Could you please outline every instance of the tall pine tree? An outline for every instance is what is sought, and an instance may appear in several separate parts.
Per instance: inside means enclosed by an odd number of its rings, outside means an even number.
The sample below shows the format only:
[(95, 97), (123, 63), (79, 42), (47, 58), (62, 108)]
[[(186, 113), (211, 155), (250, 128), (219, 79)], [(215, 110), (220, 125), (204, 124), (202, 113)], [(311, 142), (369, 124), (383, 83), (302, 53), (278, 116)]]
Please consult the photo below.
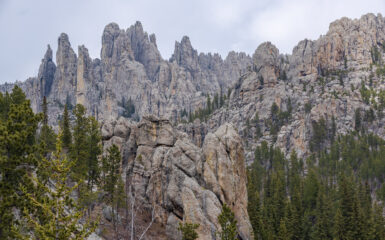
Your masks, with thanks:
[(42, 118), (41, 114), (34, 114), (30, 106), (30, 101), (26, 99), (25, 95), (19, 87), (15, 86), (11, 94), (6, 93), (5, 96), (0, 97), (0, 106), (2, 106), (0, 120), (0, 214), (0, 239), (12, 239), (15, 237), (12, 228), (21, 223), (15, 218), (13, 209), (21, 209), (29, 205), (27, 204), (19, 186), (23, 186), (29, 191), (33, 190), (33, 185), (27, 176), (36, 166), (41, 151), (35, 141), (35, 137), (38, 125)]
[(48, 105), (46, 97), (44, 95), (42, 106), (43, 113), (43, 117), (42, 126), (40, 131), (39, 142), (42, 143), (44, 151), (44, 155), (45, 155), (50, 152), (55, 150), (56, 136), (56, 135), (53, 130), (48, 124)]
[(86, 110), (83, 105), (77, 104), (74, 110), (75, 120), (73, 128), (73, 143), (71, 149), (71, 158), (75, 163), (73, 169), (73, 173), (74, 180), (78, 181), (81, 180), (85, 180), (87, 175), (87, 161), (88, 155), (87, 138), (87, 134), (89, 127), (89, 120), (86, 116)]
[(77, 187), (77, 185), (70, 187), (68, 184), (70, 173), (74, 163), (68, 160), (66, 156), (63, 156), (61, 148), (62, 144), (59, 136), (56, 146), (57, 149), (52, 159), (48, 160), (44, 158), (39, 162), (39, 168), (43, 171), (49, 172), (50, 176), (50, 185), (40, 181), (39, 178), (32, 178), (32, 181), (42, 189), (44, 193), (30, 193), (24, 188), (21, 189), (26, 195), (27, 200), (36, 210), (37, 208), (40, 215), (36, 216), (35, 211), (31, 211), (27, 208), (23, 209), (27, 220), (27, 239), (54, 239), (58, 240), (77, 239), (85, 239), (96, 229), (96, 224), (89, 221), (80, 221), (84, 218), (83, 213), (76, 201), (70, 197), (72, 193)]
[(95, 118), (91, 117), (88, 119), (90, 120), (89, 131), (87, 135), (87, 146), (88, 150), (87, 163), (87, 177), (88, 187), (91, 192), (93, 187), (93, 186), (98, 183), (100, 174), (99, 157), (102, 152), (101, 138), (101, 134), (99, 129), (99, 125)]
[(62, 137), (61, 142), (62, 140), (62, 143), (63, 149), (69, 151), (70, 148), (72, 144), (72, 138), (70, 122), (68, 109), (67, 104), (64, 107), (63, 117), (61, 125)]

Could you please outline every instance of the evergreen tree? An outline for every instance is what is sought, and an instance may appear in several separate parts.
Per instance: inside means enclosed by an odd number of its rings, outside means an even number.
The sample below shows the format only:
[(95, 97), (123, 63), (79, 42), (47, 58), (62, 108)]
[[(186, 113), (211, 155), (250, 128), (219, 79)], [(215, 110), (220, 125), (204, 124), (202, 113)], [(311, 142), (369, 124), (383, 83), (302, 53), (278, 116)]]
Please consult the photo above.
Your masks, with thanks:
[(120, 177), (119, 176), (118, 181), (116, 186), (116, 190), (114, 194), (114, 204), (116, 207), (116, 209), (122, 208), (126, 207), (126, 199), (125, 186), (122, 178)]
[(370, 221), (371, 224), (368, 224), (369, 228), (371, 230), (368, 234), (368, 239), (378, 240), (383, 239), (385, 239), (385, 221), (383, 215), (383, 207), (377, 204), (375, 204), (372, 211), (372, 218)]
[(78, 191), (79, 199), (81, 206), (87, 209), (89, 214), (97, 198), (98, 193), (93, 191), (95, 185), (99, 183), (100, 171), (99, 157), (102, 152), (101, 137), (99, 126), (98, 122), (92, 117), (88, 118), (89, 124), (86, 134), (86, 144), (85, 149), (86, 153), (85, 166), (86, 175), (82, 176), (81, 180), (87, 180), (86, 183), (82, 181), (79, 185)]
[(214, 110), (219, 108), (219, 98), (218, 93), (215, 93), (213, 101), (213, 108), (212, 109)]
[(11, 99), (9, 93), (7, 92), (3, 95), (0, 91), (0, 120), (5, 121), (7, 119), (10, 106)]
[(258, 112), (256, 112), (254, 121), (255, 123), (256, 132), (255, 133), (256, 137), (259, 138), (262, 136), (262, 133), (261, 129), (259, 121), (260, 123), (260, 121), (259, 117)]
[(61, 125), (62, 133), (63, 131), (62, 138), (62, 144), (64, 149), (68, 151), (70, 148), (72, 144), (72, 137), (70, 123), (68, 109), (67, 105), (65, 105), (64, 110), (63, 116), (63, 120)]
[(362, 234), (363, 226), (362, 227), (361, 216), (358, 201), (355, 195), (355, 190), (350, 179), (344, 176), (343, 175), (339, 184), (340, 205), (340, 209), (342, 216), (343, 225), (342, 230), (342, 235), (347, 239), (360, 239)]
[(56, 135), (53, 130), (48, 124), (48, 105), (46, 97), (44, 95), (42, 106), (43, 114), (43, 118), (41, 130), (39, 138), (39, 142), (43, 144), (44, 154), (45, 155), (50, 152), (55, 150), (56, 136)]
[(327, 127), (325, 119), (322, 117), (318, 120), (320, 121), (313, 121), (312, 123), (312, 127), (313, 133), (312, 137), (310, 141), (310, 150), (318, 153), (323, 149), (325, 140), (327, 139)]
[(179, 225), (178, 230), (181, 231), (182, 235), (182, 240), (194, 240), (198, 238), (199, 237), (197, 233), (196, 234), (196, 230), (199, 226), (199, 224), (187, 223), (181, 224), (183, 223), (179, 223)]
[(208, 93), (207, 98), (207, 104), (206, 102), (207, 106), (207, 114), (211, 114), (212, 110), (212, 107), (210, 95)]
[(343, 240), (348, 238), (345, 238), (346, 234), (345, 224), (344, 221), (340, 208), (338, 208), (334, 218), (334, 239), (337, 240)]
[(71, 160), (75, 162), (73, 170), (73, 176), (75, 181), (84, 180), (86, 177), (88, 168), (87, 167), (88, 152), (87, 143), (87, 134), (89, 127), (89, 119), (85, 116), (86, 110), (81, 104), (77, 104), (74, 110), (75, 119), (75, 123), (73, 127), (73, 144), (71, 148)]
[(71, 188), (68, 184), (71, 169), (75, 162), (70, 162), (62, 153), (61, 148), (62, 144), (59, 136), (56, 146), (57, 150), (52, 159), (48, 160), (44, 158), (39, 162), (39, 167), (42, 171), (46, 171), (50, 173), (50, 186), (36, 178), (31, 180), (42, 189), (44, 189), (44, 193), (31, 193), (25, 188), (21, 188), (31, 205), (38, 209), (40, 216), (35, 216), (34, 211), (30, 211), (27, 207), (23, 210), (26, 217), (29, 231), (27, 236), (21, 238), (29, 237), (27, 239), (55, 239), (59, 240), (76, 239), (86, 239), (95, 229), (97, 224), (92, 224), (88, 221), (84, 223), (80, 223), (83, 217), (82, 211), (74, 199), (70, 197), (73, 190), (77, 188), (77, 184)]
[(252, 178), (251, 173), (248, 173), (248, 207), (247, 207), (251, 224), (253, 229), (254, 235), (254, 239), (256, 240), (261, 239), (262, 225), (261, 221), (260, 202), (259, 194), (257, 189), (256, 182), (251, 179)]
[(237, 222), (235, 218), (234, 214), (229, 207), (225, 204), (222, 207), (222, 211), (220, 215), (218, 217), (218, 221), (221, 226), (222, 230), (223, 231), (219, 233), (221, 240), (235, 240), (237, 236), (237, 228), (236, 226)]
[(286, 218), (282, 218), (280, 222), (278, 234), (278, 238), (276, 239), (283, 240), (290, 240), (290, 236), (286, 226), (287, 219)]
[(102, 152), (101, 138), (101, 134), (99, 129), (99, 125), (95, 118), (91, 117), (90, 118), (89, 132), (87, 135), (88, 154), (87, 159), (87, 178), (88, 188), (91, 192), (93, 187), (93, 186), (98, 183), (100, 174), (99, 159), (99, 157)]
[(316, 211), (316, 219), (315, 228), (314, 232), (313, 239), (320, 240), (332, 239), (333, 237), (332, 224), (331, 206), (332, 207), (329, 201), (329, 199), (326, 195), (323, 188), (322, 187), (318, 193)]
[(33, 190), (33, 185), (27, 177), (31, 170), (35, 168), (41, 151), (35, 141), (35, 137), (38, 124), (42, 118), (41, 114), (34, 114), (30, 106), (30, 101), (26, 99), (25, 95), (19, 87), (15, 86), (11, 94), (6, 93), (4, 97), (0, 97), (0, 105), (5, 108), (0, 109), (1, 113), (0, 120), (0, 209), (0, 239), (11, 239), (15, 237), (12, 228), (20, 223), (14, 216), (13, 209), (21, 209), (27, 206), (25, 199), (20, 190), (20, 185), (29, 190)]
[(103, 172), (104, 176), (104, 183), (103, 188), (108, 195), (109, 199), (108, 200), (109, 204), (113, 202), (113, 197), (116, 190), (117, 185), (119, 176), (120, 168), (121, 155), (120, 154), (119, 148), (114, 144), (107, 151), (107, 156), (103, 158), (102, 167)]
[(122, 106), (124, 110), (123, 112), (123, 116), (127, 118), (129, 118), (133, 116), (135, 112), (135, 107), (134, 103), (131, 98), (131, 96), (127, 102), (126, 102), (124, 98), (123, 98), (122, 102)]
[(337, 128), (334, 115), (332, 117), (332, 124), (330, 134), (331, 143), (333, 143), (334, 142), (337, 130)]
[(359, 108), (355, 110), (355, 125), (354, 127), (357, 132), (360, 131), (361, 127), (361, 116), (360, 111), (361, 111)]

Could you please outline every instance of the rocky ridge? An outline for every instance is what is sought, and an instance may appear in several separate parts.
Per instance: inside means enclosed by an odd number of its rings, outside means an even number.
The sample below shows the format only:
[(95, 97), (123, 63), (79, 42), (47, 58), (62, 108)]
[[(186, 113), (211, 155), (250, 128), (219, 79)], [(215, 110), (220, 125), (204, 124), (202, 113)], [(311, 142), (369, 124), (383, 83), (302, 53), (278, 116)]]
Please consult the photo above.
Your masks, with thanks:
[[(40, 111), (43, 96), (48, 96), (50, 107), (50, 123), (57, 123), (65, 103), (72, 105), (79, 103), (85, 105), (89, 112), (100, 120), (115, 119), (124, 113), (123, 103), (131, 98), (136, 110), (134, 117), (139, 118), (148, 113), (167, 118), (174, 122), (179, 122), (182, 111), (191, 112), (206, 105), (206, 94), (214, 95), (231, 87), (232, 93), (226, 107), (221, 108), (211, 115), (206, 123), (197, 122), (179, 125), (179, 129), (187, 132), (197, 145), (201, 145), (206, 134), (215, 130), (225, 122), (232, 122), (246, 142), (247, 159), (252, 160), (252, 153), (256, 145), (263, 140), (273, 143), (288, 154), (295, 149), (300, 156), (306, 156), (309, 150), (309, 142), (312, 135), (312, 124), (323, 116), (329, 123), (334, 115), (338, 133), (346, 133), (355, 128), (354, 113), (358, 109), (364, 114), (374, 108), (372, 103), (379, 102), (379, 98), (375, 97), (368, 103), (363, 101), (360, 90), (363, 83), (366, 88), (373, 88), (377, 95), (384, 88), (383, 77), (375, 72), (385, 63), (382, 54), (385, 48), (385, 26), (384, 19), (381, 15), (367, 14), (358, 19), (342, 18), (330, 24), (329, 31), (317, 40), (303, 40), (294, 47), (291, 55), (284, 55), (270, 42), (262, 43), (251, 57), (243, 53), (230, 52), (225, 61), (217, 54), (199, 54), (192, 46), (188, 37), (183, 37), (181, 42), (175, 42), (175, 51), (169, 61), (162, 59), (157, 47), (155, 35), (149, 35), (144, 31), (140, 22), (123, 31), (115, 22), (106, 26), (102, 38), (101, 59), (91, 59), (86, 48), (80, 45), (77, 56), (72, 49), (67, 34), (60, 34), (55, 64), (52, 59), (52, 51), (49, 46), (40, 67), (38, 76), (19, 83), (31, 100), (34, 111)], [(280, 126), (275, 136), (271, 136), (269, 123), (272, 102), (277, 104), (281, 111), (292, 110), (290, 119)], [(384, 137), (382, 110), (379, 110), (376, 119), (364, 126), (372, 132)], [(0, 85), (0, 91), (10, 90), (14, 84)], [(257, 124), (262, 131), (262, 136), (257, 137), (255, 133)], [(259, 116), (259, 124), (254, 121), (257, 112)], [(311, 108), (309, 112), (304, 111), (307, 103)], [(375, 57), (374, 50), (380, 55)]]
[[(277, 48), (269, 42), (261, 44), (256, 50), (253, 56), (253, 69), (242, 75), (233, 87), (230, 98), (226, 106), (214, 112), (206, 122), (197, 121), (193, 123), (179, 125), (178, 129), (188, 132), (194, 142), (199, 145), (207, 132), (215, 131), (220, 125), (226, 122), (232, 122), (244, 140), (247, 158), (250, 163), (254, 158), (253, 151), (262, 140), (276, 145), (287, 154), (294, 150), (301, 156), (307, 156), (309, 152), (309, 143), (313, 134), (312, 125), (322, 118), (326, 120), (327, 126), (331, 128), (333, 116), (335, 120), (337, 134), (345, 134), (354, 130), (356, 126), (355, 117), (357, 110), (361, 113), (361, 121), (364, 129), (385, 138), (384, 126), (385, 122), (383, 108), (379, 107), (382, 101), (378, 95), (385, 89), (384, 76), (381, 72), (385, 58), (385, 20), (381, 15), (367, 14), (358, 19), (343, 18), (330, 24), (330, 28), (327, 34), (314, 41), (308, 40), (301, 41), (293, 50), (291, 55), (280, 54)], [(272, 116), (271, 107), (274, 102), (282, 112), (290, 111), (290, 115), (286, 122), (280, 125), (275, 137), (271, 133), (271, 126)], [(363, 99), (363, 88), (368, 89), (374, 93), (368, 102)], [(368, 120), (367, 114), (374, 111), (374, 119)], [(257, 136), (257, 128), (261, 129), (261, 136)], [(255, 118), (257, 112), (259, 119)]]
[[(176, 42), (174, 53), (169, 61), (163, 59), (157, 47), (156, 38), (154, 34), (149, 35), (144, 31), (141, 23), (137, 22), (126, 30), (122, 29), (115, 23), (108, 24), (105, 28), (102, 37), (101, 59), (91, 59), (86, 46), (79, 46), (77, 55), (71, 45), (67, 34), (63, 33), (58, 37), (58, 48), (56, 54), (56, 65), (53, 61), (52, 51), (49, 45), (40, 66), (38, 76), (16, 84), (21, 86), (31, 100), (32, 106), (35, 111), (41, 111), (41, 102), (45, 95), (50, 102), (49, 115), (51, 124), (56, 124), (63, 110), (63, 106), (67, 103), (70, 107), (79, 103), (84, 105), (90, 114), (101, 120), (118, 117), (124, 114), (124, 105), (130, 98), (135, 107), (135, 118), (139, 119), (146, 114), (152, 114), (165, 117), (175, 122), (179, 120), (183, 109), (188, 112), (204, 105), (206, 93), (211, 95), (224, 91), (233, 84), (252, 62), (250, 57), (243, 53), (230, 52), (226, 59), (222, 59), (218, 54), (210, 54), (198, 53), (192, 46), (188, 37), (183, 37), (181, 42)], [(14, 84), (2, 84), (0, 88), (1, 92), (10, 91)]]
[[(154, 210), (156, 222), (162, 227), (156, 239), (180, 239), (180, 233), (177, 229), (180, 221), (186, 221), (200, 224), (198, 229), (199, 239), (216, 239), (216, 234), (220, 229), (217, 218), (224, 203), (231, 207), (235, 214), (240, 239), (251, 239), (252, 231), (247, 211), (246, 171), (245, 166), (242, 141), (231, 124), (223, 124), (215, 133), (209, 133), (205, 138), (203, 147), (199, 148), (190, 141), (187, 134), (174, 130), (169, 120), (165, 119), (160, 119), (154, 116), (144, 116), (139, 123), (133, 122), (123, 118), (113, 121), (104, 122), (102, 129), (103, 140), (105, 149), (115, 143), (119, 146), (123, 154), (122, 176), (128, 186), (132, 187), (131, 191), (135, 194), (136, 201), (142, 203), (142, 208), (149, 212)], [(155, 227), (150, 229), (148, 236), (152, 236), (151, 231), (156, 231)], [(152, 220), (147, 219), (147, 223)]]

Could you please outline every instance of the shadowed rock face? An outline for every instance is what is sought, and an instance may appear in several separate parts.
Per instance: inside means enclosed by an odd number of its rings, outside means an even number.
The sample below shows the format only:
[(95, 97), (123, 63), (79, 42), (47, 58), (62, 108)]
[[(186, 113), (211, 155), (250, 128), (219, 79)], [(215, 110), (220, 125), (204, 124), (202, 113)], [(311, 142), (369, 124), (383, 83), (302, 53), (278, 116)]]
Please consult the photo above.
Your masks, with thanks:
[(52, 51), (49, 45), (48, 46), (48, 47), (41, 64), (39, 69), (38, 78), (41, 87), (40, 92), (42, 97), (47, 96), (48, 96), (51, 91), (52, 84), (54, 80), (54, 76), (56, 71), (56, 66), (52, 58)]
[(215, 234), (220, 228), (217, 219), (224, 202), (230, 206), (234, 212), (238, 223), (238, 229), (241, 239), (250, 239), (252, 231), (247, 212), (247, 199), (245, 161), (241, 139), (231, 124), (222, 125), (215, 133), (210, 133), (204, 141), (204, 148), (199, 148), (188, 139), (186, 134), (173, 129), (169, 121), (152, 116), (145, 116), (140, 123), (134, 123), (122, 118), (117, 121), (103, 123), (102, 130), (105, 148), (114, 143), (119, 145), (123, 153), (123, 166), (126, 183), (130, 185), (139, 201), (144, 203), (145, 209), (155, 208), (157, 222), (161, 224), (168, 239), (180, 239), (180, 234), (177, 229), (180, 221), (192, 222), (201, 224), (198, 229), (199, 239), (215, 239)]

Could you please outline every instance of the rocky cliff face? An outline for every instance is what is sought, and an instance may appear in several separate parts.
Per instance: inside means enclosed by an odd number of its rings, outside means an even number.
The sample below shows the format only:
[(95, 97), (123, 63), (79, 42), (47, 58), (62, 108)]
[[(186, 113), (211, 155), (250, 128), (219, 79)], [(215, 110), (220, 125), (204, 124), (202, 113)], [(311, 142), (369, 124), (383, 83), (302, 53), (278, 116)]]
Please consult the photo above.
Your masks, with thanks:
[[(185, 133), (174, 130), (169, 121), (152, 116), (145, 116), (139, 124), (120, 117), (117, 121), (110, 121), (103, 124), (102, 131), (104, 142), (104, 148), (116, 143), (123, 153), (123, 175), (126, 182), (132, 189), (138, 202), (142, 203), (143, 208), (150, 213), (154, 210), (156, 221), (159, 225), (161, 230), (156, 239), (181, 239), (180, 232), (176, 229), (181, 221), (193, 222), (200, 224), (198, 229), (199, 239), (215, 239), (216, 232), (220, 229), (217, 218), (224, 203), (230, 206), (234, 212), (238, 223), (238, 229), (241, 239), (251, 239), (252, 233), (247, 211), (247, 199), (245, 161), (241, 139), (231, 124), (224, 124), (216, 132), (208, 134), (204, 141), (204, 147), (200, 148), (193, 144)], [(148, 235), (152, 236), (151, 231), (160, 231), (153, 226)]]
[[(205, 137), (196, 135), (213, 131), (226, 122), (232, 122), (245, 141), (247, 159), (252, 162), (254, 149), (260, 142), (265, 140), (278, 146), (287, 154), (294, 150), (301, 156), (306, 156), (309, 152), (309, 143), (313, 133), (312, 127), (314, 123), (322, 118), (326, 120), (327, 128), (332, 128), (332, 119), (335, 118), (336, 130), (337, 134), (344, 134), (355, 129), (356, 125), (356, 111), (360, 112), (360, 120), (365, 130), (385, 137), (383, 108), (379, 107), (381, 101), (379, 97), (380, 92), (385, 89), (384, 76), (381, 72), (384, 63), (385, 19), (380, 15), (369, 14), (354, 20), (343, 18), (330, 24), (330, 28), (327, 34), (314, 41), (306, 40), (300, 42), (293, 50), (292, 56), (279, 54), (278, 49), (269, 42), (261, 44), (256, 50), (253, 56), (253, 69), (242, 75), (232, 89), (232, 93), (227, 105), (213, 113), (206, 123), (197, 122), (186, 125), (179, 125), (179, 129), (188, 132), (197, 144), (202, 143), (196, 140)], [(290, 112), (288, 119), (278, 126), (278, 131), (273, 137), (271, 130), (273, 118), (271, 108), (273, 103), (277, 104), (281, 112)], [(369, 89), (373, 92), (369, 100), (364, 100), (364, 89)], [(261, 129), (261, 135), (257, 137), (257, 128)], [(198, 128), (202, 131), (191, 131)], [(256, 113), (260, 119), (256, 121)]]
[[(170, 61), (164, 60), (157, 47), (155, 34), (149, 35), (144, 31), (140, 22), (137, 22), (126, 30), (120, 29), (118, 25), (114, 23), (109, 24), (105, 27), (102, 37), (101, 59), (90, 59), (86, 46), (79, 46), (77, 55), (74, 51), (66, 34), (61, 34), (58, 39), (58, 48), (56, 54), (56, 65), (52, 60), (52, 51), (49, 46), (40, 67), (38, 76), (22, 83), (16, 83), (24, 89), (32, 102), (33, 109), (38, 112), (44, 95), (48, 98), (50, 105), (49, 109), (50, 123), (56, 124), (65, 104), (73, 106), (79, 103), (87, 107), (88, 113), (94, 115), (100, 120), (111, 118), (116, 118), (124, 114), (124, 107), (130, 98), (136, 109), (134, 117), (138, 118), (149, 113), (165, 117), (175, 122), (180, 118), (182, 110), (188, 112), (204, 106), (206, 98), (204, 95), (218, 93), (225, 90), (236, 81), (239, 76), (253, 63), (247, 54), (231, 52), (224, 61), (218, 54), (199, 54), (192, 46), (188, 37), (183, 37), (182, 41), (175, 44), (175, 51)], [(0, 85), (1, 92), (9, 90), (13, 84)]]

